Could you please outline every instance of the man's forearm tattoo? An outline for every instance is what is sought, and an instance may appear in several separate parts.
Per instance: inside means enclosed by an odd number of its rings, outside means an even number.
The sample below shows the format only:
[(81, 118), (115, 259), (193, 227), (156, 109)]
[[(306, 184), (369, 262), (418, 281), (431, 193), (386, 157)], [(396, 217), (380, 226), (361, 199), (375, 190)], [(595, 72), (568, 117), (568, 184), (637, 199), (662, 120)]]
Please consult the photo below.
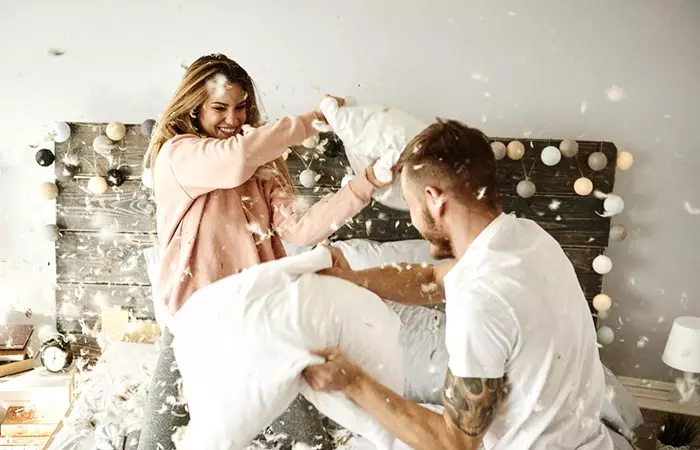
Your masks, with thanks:
[(443, 392), (443, 399), (445, 410), (460, 430), (469, 436), (477, 436), (485, 432), (492, 421), (497, 408), (507, 394), (507, 382), (505, 377), (497, 379), (463, 378), (456, 377), (448, 369)]

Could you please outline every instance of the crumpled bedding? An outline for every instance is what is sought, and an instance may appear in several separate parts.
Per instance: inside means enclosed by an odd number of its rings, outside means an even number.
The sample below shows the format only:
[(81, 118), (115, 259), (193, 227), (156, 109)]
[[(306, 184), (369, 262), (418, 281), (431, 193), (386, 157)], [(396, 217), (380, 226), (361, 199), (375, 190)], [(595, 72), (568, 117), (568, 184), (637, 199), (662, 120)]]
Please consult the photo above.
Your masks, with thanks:
[[(116, 343), (108, 348), (92, 372), (89, 380), (84, 381), (82, 394), (76, 401), (70, 414), (48, 450), (70, 450), (123, 449), (113, 444), (122, 444), (126, 450), (137, 448), (138, 428), (127, 433), (140, 418), (139, 413), (145, 404), (145, 393), (139, 389), (147, 387), (157, 359), (158, 351), (158, 344)], [(135, 386), (137, 394), (130, 396), (128, 401), (122, 403), (125, 408), (110, 408), (111, 414), (94, 414), (103, 405), (115, 403), (108, 397), (124, 390), (115, 388), (115, 383)], [(347, 432), (338, 447), (339, 450), (376, 450), (370, 441)], [(615, 450), (633, 450), (633, 448), (621, 434), (609, 430), (615, 444)], [(631, 412), (624, 414), (626, 420), (636, 421), (635, 406)], [(393, 450), (410, 450), (405, 444), (398, 442)], [(610, 383), (614, 376), (606, 368), (606, 382)], [(248, 450), (261, 450), (266, 448), (253, 443)], [(621, 398), (631, 395), (620, 386), (622, 390)], [(620, 388), (608, 384), (609, 388), (620, 392)], [(613, 409), (620, 409), (619, 405), (610, 404)], [(404, 318), (413, 316), (403, 316), (399, 310), (399, 316)], [(117, 438), (104, 439), (111, 435)], [(439, 406), (432, 405), (439, 412)], [(630, 405), (622, 407), (625, 411)]]

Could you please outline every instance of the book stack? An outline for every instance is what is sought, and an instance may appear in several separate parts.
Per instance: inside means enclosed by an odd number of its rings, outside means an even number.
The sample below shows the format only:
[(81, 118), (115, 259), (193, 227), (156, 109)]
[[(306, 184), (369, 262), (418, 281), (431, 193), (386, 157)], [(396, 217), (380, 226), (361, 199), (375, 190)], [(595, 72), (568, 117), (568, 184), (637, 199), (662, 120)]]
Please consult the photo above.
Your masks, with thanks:
[(52, 410), (47, 411), (34, 409), (24, 406), (10, 406), (7, 410), (0, 424), (0, 450), (8, 450), (17, 448), (37, 450), (42, 449), (62, 418), (62, 414), (58, 411)]
[(28, 350), (30, 340), (35, 328), (31, 325), (0, 325), (0, 378), (28, 371), (33, 369), (35, 365), (35, 361), (29, 357)]

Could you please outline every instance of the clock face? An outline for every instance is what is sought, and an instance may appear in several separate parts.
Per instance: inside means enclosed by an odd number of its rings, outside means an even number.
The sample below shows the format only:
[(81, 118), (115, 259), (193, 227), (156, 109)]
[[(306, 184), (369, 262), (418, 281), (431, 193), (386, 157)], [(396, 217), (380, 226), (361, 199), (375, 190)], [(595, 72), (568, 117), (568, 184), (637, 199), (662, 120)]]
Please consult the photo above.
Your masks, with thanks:
[(53, 372), (59, 372), (65, 369), (67, 358), (66, 352), (59, 348), (54, 346), (50, 346), (45, 348), (43, 352), (41, 357), (43, 365), (48, 371)]

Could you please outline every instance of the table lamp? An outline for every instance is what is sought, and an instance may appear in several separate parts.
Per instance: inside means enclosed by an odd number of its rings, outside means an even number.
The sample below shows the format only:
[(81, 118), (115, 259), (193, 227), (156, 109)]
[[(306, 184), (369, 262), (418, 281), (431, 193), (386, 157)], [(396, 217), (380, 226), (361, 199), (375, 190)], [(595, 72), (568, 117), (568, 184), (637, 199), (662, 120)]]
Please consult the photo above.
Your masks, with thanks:
[[(683, 398), (692, 397), (695, 393), (695, 388), (699, 383), (691, 375), (700, 373), (700, 317), (687, 317), (679, 317), (674, 320), (662, 357), (663, 362), (670, 367), (683, 372), (685, 376), (685, 389), (679, 386), (679, 392)], [(684, 393), (683, 390), (689, 391)]]

